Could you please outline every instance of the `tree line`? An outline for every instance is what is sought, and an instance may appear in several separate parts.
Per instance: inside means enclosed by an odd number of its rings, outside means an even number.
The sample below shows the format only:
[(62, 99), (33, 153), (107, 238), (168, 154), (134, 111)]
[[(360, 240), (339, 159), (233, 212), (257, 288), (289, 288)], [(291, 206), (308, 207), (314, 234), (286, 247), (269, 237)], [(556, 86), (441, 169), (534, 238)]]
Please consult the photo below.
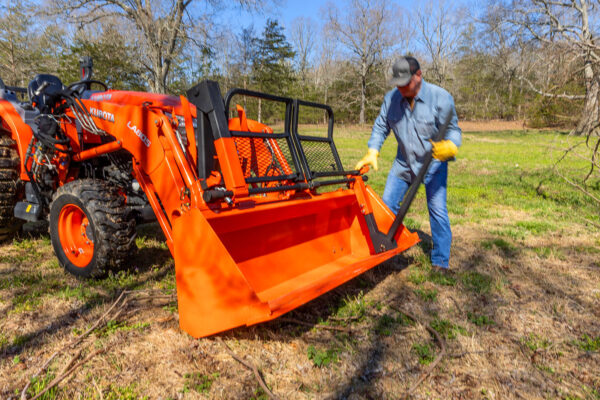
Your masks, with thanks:
[(409, 53), (420, 60), (425, 79), (446, 88), (454, 97), (459, 118), (469, 120), (505, 119), (526, 121), (529, 126), (558, 126), (573, 129), (575, 133), (595, 135), (598, 125), (598, 98), (600, 94), (597, 70), (600, 59), (596, 43), (598, 1), (511, 0), (480, 2), (478, 7), (468, 8), (448, 1), (422, 2), (415, 9), (405, 10), (388, 0), (349, 0), (324, 6), (319, 16), (296, 18), (286, 30), (276, 18), (269, 18), (263, 27), (220, 21), (218, 16), (235, 8), (260, 13), (277, 4), (277, 0), (239, 0), (232, 2), (188, 0), (48, 0), (42, 5), (27, 0), (0, 0), (0, 76), (7, 85), (25, 86), (36, 73), (54, 73), (67, 83), (79, 80), (78, 61), (84, 55), (94, 59), (95, 78), (106, 82), (113, 88), (180, 94), (203, 78), (217, 80), (224, 92), (234, 86), (330, 104), (336, 112), (336, 120), (345, 123), (369, 124), (375, 119), (388, 86), (389, 70), (395, 56)]

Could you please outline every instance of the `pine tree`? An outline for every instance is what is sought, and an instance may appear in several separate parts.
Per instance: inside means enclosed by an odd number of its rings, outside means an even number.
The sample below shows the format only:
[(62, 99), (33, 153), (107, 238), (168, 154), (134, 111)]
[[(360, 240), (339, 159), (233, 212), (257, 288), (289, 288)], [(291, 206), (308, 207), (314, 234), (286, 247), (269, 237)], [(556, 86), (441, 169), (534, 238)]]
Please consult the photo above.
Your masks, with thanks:
[[(286, 38), (282, 28), (279, 24), (277, 20), (268, 19), (262, 35), (258, 40), (258, 51), (254, 59), (253, 68), (253, 78), (260, 91), (270, 93), (281, 95), (285, 95), (289, 90), (295, 80), (292, 67), (292, 63), (295, 53)], [(272, 112), (270, 106), (264, 109), (266, 116)], [(262, 109), (259, 104), (258, 118), (261, 119)]]

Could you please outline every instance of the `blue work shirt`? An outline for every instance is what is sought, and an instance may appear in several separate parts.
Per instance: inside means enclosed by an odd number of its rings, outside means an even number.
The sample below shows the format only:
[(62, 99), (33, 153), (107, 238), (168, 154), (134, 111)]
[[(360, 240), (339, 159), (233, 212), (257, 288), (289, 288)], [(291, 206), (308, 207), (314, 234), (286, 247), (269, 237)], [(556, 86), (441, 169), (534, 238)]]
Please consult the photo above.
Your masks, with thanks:
[[(444, 138), (450, 140), (457, 146), (461, 146), (461, 131), (459, 127), (453, 98), (447, 91), (440, 87), (426, 82), (422, 80), (421, 87), (414, 99), (414, 110), (396, 87), (386, 94), (379, 114), (374, 123), (371, 136), (368, 142), (368, 147), (379, 151), (390, 132), (393, 131), (398, 143), (397, 155), (390, 172), (409, 183), (415, 178), (422, 166), (427, 153), (431, 152), (432, 146), (429, 140), (435, 137), (446, 115), (451, 112), (452, 117)], [(438, 160), (434, 159), (430, 166), (428, 174), (432, 176), (442, 163)]]

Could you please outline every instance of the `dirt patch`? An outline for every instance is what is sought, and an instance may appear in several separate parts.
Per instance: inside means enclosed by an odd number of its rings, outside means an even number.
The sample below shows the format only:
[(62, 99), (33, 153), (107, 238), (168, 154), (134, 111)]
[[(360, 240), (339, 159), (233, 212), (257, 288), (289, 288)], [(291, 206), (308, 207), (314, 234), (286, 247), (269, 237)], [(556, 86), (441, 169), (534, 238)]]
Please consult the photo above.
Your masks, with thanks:
[(459, 126), (463, 132), (500, 131), (513, 130), (526, 130), (525, 121), (508, 121), (500, 120), (478, 121), (467, 121), (459, 120)]

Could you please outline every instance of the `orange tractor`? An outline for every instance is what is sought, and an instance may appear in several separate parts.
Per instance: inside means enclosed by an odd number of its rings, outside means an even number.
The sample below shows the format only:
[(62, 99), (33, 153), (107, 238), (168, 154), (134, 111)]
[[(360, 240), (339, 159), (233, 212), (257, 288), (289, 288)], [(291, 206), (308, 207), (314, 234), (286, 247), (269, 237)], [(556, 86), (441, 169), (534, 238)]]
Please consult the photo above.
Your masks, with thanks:
[[(82, 65), (83, 79), (66, 87), (53, 75), (37, 75), (26, 88), (6, 87), (0, 80), (0, 219), (1, 235), (8, 236), (26, 221), (48, 220), (52, 244), (60, 264), (69, 272), (80, 277), (97, 277), (124, 264), (135, 245), (135, 221), (156, 217), (175, 262), (180, 327), (197, 338), (233, 328), (271, 320), (338, 286), (419, 242), (418, 235), (407, 230), (369, 186), (365, 186), (367, 167), (360, 171), (344, 171), (333, 141), (333, 113), (329, 106), (235, 88), (223, 98), (216, 82), (204, 81), (189, 90), (186, 97), (124, 91), (110, 90), (101, 82), (91, 80), (91, 59)], [(277, 132), (268, 126), (247, 118), (243, 107), (229, 107), (236, 95), (281, 105), (283, 127)], [(303, 135), (298, 131), (300, 109), (316, 109), (329, 117), (327, 136)], [(91, 90), (93, 84), (102, 86), (102, 90)], [(19, 94), (28, 96), (23, 102), (18, 99)]]

